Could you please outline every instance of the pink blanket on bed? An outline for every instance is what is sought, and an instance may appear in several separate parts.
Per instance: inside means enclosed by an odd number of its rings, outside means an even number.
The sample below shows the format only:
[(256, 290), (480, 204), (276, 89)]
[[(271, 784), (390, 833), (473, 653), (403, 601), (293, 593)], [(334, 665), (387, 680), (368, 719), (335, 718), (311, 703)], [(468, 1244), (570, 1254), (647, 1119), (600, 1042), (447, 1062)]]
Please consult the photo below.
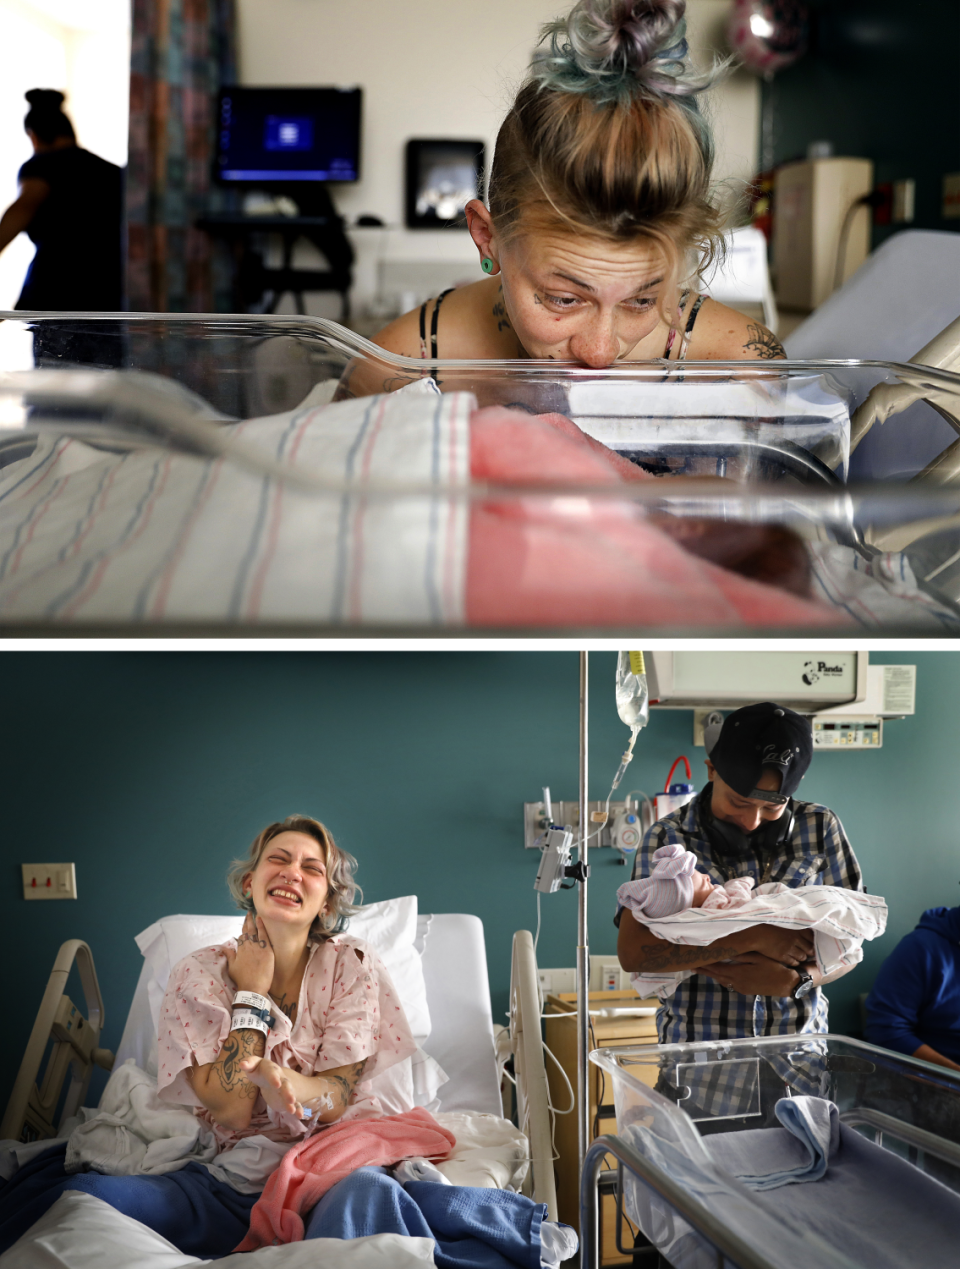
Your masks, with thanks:
[[(476, 503), (471, 513), (465, 613), (469, 624), (487, 626), (625, 625), (810, 627), (843, 624), (835, 609), (723, 568), (691, 552), (629, 502), (560, 498), (551, 501), (530, 499)], [(581, 482), (609, 485), (653, 478), (582, 431), (570, 420), (559, 415), (530, 416), (496, 407), (475, 411), (470, 423), (470, 462), (472, 479), (520, 483)], [(749, 536), (751, 526), (730, 526)]]
[(252, 1210), (249, 1232), (235, 1250), (241, 1252), (255, 1250), (259, 1247), (303, 1240), (304, 1224), (301, 1213), (309, 1211), (330, 1188), (356, 1170), (366, 1166), (390, 1166), (410, 1157), (445, 1158), (456, 1144), (456, 1138), (421, 1107), (399, 1115), (336, 1123), (307, 1139), (303, 1145), (290, 1149), (272, 1174)]

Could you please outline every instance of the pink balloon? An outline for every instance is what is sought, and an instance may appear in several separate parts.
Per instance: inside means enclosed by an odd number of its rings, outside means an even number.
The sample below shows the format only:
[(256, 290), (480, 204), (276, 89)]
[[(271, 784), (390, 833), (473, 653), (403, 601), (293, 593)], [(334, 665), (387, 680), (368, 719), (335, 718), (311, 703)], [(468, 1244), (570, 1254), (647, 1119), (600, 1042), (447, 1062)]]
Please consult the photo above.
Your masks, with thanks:
[(806, 50), (809, 25), (807, 9), (799, 0), (736, 0), (728, 26), (728, 38), (731, 46), (748, 69), (768, 77), (799, 59)]

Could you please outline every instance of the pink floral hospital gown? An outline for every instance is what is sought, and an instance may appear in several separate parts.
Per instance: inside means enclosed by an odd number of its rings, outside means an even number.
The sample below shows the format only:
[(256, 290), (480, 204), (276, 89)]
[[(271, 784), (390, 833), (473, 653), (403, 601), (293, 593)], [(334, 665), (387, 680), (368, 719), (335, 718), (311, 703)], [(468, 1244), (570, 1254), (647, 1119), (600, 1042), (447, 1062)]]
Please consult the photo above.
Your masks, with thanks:
[[(342, 1119), (368, 1118), (383, 1113), (379, 1102), (367, 1085), (368, 1080), (416, 1052), (416, 1047), (398, 995), (382, 961), (367, 943), (346, 935), (311, 944), (294, 1023), (277, 1007), (274, 1025), (267, 1036), (265, 1055), (279, 1065), (311, 1075), (366, 1060), (364, 1077)], [(158, 1091), (162, 1100), (193, 1107), (196, 1113), (214, 1132), (221, 1149), (244, 1137), (260, 1134), (280, 1143), (304, 1137), (310, 1126), (292, 1115), (273, 1112), (258, 1095), (250, 1127), (236, 1132), (217, 1124), (195, 1095), (189, 1074), (192, 1067), (214, 1063), (230, 1030), (232, 1002), (237, 989), (229, 976), (225, 948), (236, 945), (234, 940), (225, 945), (204, 948), (182, 959), (172, 971), (160, 1013), (158, 1033)]]

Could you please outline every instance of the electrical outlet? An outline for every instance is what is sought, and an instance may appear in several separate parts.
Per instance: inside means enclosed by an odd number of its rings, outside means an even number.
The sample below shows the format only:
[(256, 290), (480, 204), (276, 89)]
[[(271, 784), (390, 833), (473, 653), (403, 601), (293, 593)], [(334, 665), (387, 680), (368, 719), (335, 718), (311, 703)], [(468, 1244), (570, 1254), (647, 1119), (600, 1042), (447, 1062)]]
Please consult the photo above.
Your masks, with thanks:
[(74, 863), (58, 863), (56, 864), (22, 864), (22, 871), (24, 898), (29, 900), (52, 899), (77, 899), (75, 867)]
[(538, 974), (542, 990), (545, 995), (551, 993), (556, 994), (562, 992), (576, 992), (576, 968), (557, 968), (555, 969), (539, 969)]
[(612, 991), (629, 990), (630, 986), (629, 973), (622, 970), (616, 956), (602, 955), (590, 955), (589, 990), (593, 992), (608, 990)]

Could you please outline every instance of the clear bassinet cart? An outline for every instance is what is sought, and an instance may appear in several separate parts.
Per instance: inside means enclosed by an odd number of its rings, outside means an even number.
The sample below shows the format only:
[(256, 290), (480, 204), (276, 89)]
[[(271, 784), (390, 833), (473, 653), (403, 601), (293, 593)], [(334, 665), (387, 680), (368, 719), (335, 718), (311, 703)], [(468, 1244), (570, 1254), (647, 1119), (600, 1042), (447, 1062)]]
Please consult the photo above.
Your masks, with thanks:
[[(612, 1083), (617, 1135), (598, 1137), (589, 1150), (581, 1181), (582, 1269), (597, 1267), (597, 1183), (605, 1155), (616, 1157), (622, 1215), (641, 1231), (640, 1243), (653, 1247), (676, 1269), (799, 1269), (893, 1269), (909, 1263), (960, 1265), (960, 1077), (951, 1071), (841, 1036), (795, 1035), (757, 1039), (593, 1051), (589, 1057)], [(762, 1147), (770, 1130), (780, 1131), (773, 1109), (780, 1099), (802, 1095), (829, 1100), (839, 1109), (840, 1143), (821, 1180), (763, 1190), (747, 1189), (730, 1162)], [(737, 1140), (736, 1156), (730, 1150), (731, 1134), (751, 1134)]]
[[(73, 435), (100, 446), (165, 447), (179, 453), (215, 453), (240, 463), (240, 448), (217, 440), (241, 421), (328, 404), (342, 380), (366, 393), (424, 386), (535, 414), (563, 415), (653, 478), (607, 489), (541, 483), (534, 489), (464, 480), (455, 489), (434, 478), (429, 489), (469, 506), (496, 493), (499, 500), (550, 499), (575, 534), (611, 497), (673, 520), (707, 519), (739, 524), (788, 526), (808, 545), (820, 586), (842, 619), (861, 614), (852, 591), (866, 572), (886, 570), (884, 583), (896, 602), (871, 612), (865, 623), (884, 633), (955, 633), (960, 620), (960, 375), (923, 366), (875, 362), (744, 362), (622, 363), (600, 371), (551, 361), (429, 362), (393, 356), (333, 322), (303, 317), (119, 314), (111, 315), (0, 313), (0, 471), (30, 454), (40, 435)], [(424, 487), (398, 472), (396, 478), (370, 482), (301, 481), (302, 492), (322, 500), (364, 491), (399, 508), (424, 495)], [(72, 371), (54, 401), (48, 375)], [(530, 622), (530, 632), (564, 628), (564, 621)], [(706, 619), (674, 633), (712, 633)], [(922, 610), (931, 619), (925, 632), (909, 620)], [(470, 629), (462, 617), (441, 625)], [(266, 480), (284, 476), (264, 466)], [(611, 634), (609, 619), (594, 626)]]

